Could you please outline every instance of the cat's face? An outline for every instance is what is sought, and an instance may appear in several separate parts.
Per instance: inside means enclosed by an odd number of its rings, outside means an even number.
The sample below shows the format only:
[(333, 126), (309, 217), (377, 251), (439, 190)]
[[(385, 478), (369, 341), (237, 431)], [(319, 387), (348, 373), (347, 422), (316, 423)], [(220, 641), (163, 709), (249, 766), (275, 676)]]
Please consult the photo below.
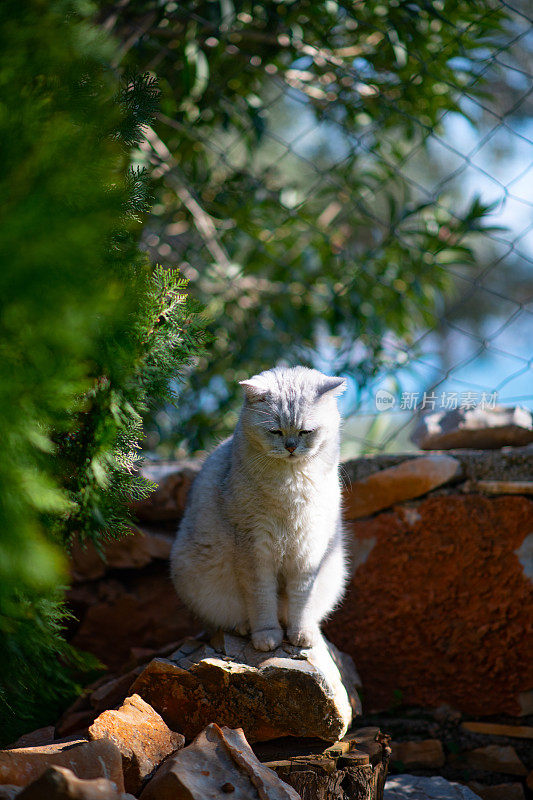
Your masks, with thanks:
[(346, 388), (344, 379), (332, 378), (317, 371), (301, 367), (291, 368), (277, 368), (261, 373), (247, 381), (240, 382), (246, 392), (242, 420), (247, 438), (261, 451), (272, 458), (296, 461), (309, 458), (316, 454), (324, 444), (337, 443), (340, 420), (335, 399)]

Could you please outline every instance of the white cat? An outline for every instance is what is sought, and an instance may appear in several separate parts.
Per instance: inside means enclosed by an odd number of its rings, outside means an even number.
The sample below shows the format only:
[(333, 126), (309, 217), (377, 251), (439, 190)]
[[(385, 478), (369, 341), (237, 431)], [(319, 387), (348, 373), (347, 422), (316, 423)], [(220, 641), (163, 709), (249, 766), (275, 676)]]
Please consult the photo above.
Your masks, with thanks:
[(267, 651), (281, 644), (284, 629), (291, 644), (310, 648), (318, 639), (320, 622), (332, 611), (342, 597), (346, 575), (338, 469), (340, 418), (335, 398), (345, 390), (345, 381), (303, 367), (271, 369), (241, 382), (246, 396), (234, 435), (220, 444), (208, 457), (193, 485), (171, 555), (171, 573), (176, 590), (182, 599), (208, 627), (250, 633), (255, 649)]

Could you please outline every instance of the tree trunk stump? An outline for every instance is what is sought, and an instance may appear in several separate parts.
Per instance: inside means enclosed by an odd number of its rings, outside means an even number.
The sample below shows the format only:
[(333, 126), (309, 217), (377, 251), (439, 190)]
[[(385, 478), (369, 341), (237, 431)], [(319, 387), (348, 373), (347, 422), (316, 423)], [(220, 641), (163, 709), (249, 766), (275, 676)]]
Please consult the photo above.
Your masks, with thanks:
[(280, 778), (294, 788), (304, 800), (382, 800), (390, 754), (389, 737), (373, 726), (352, 730), (341, 740), (332, 745), (316, 739), (285, 738), (257, 744), (252, 747), (260, 761), (275, 771)]

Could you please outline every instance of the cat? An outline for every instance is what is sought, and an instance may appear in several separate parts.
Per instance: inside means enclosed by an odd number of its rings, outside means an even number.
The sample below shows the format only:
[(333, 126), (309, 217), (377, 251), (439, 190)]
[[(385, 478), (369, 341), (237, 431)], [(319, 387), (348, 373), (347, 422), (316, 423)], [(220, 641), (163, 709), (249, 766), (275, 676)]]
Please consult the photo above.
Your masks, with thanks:
[(208, 628), (250, 634), (255, 650), (270, 651), (282, 644), (284, 626), (289, 642), (301, 648), (313, 647), (320, 637), (319, 623), (335, 608), (343, 595), (347, 571), (343, 540), (339, 475), (340, 419), (336, 399), (347, 386), (343, 378), (329, 377), (316, 370), (298, 366), (291, 368), (275, 367), (240, 383), (244, 390), (244, 403), (233, 435), (220, 444), (206, 460), (191, 489), (171, 555), (171, 574), (177, 593)]

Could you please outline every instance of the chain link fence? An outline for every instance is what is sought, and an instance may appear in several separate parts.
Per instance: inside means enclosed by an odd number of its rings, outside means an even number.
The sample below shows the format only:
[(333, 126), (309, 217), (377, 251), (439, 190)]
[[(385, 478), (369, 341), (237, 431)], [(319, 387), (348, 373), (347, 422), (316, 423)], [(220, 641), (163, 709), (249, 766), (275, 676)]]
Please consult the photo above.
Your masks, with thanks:
[[(401, 350), (406, 366), (369, 386), (367, 439), (362, 442), (364, 450), (379, 451), (411, 448), (410, 436), (417, 412), (518, 404), (533, 408), (533, 158), (532, 90), (533, 21), (523, 9), (505, 3), (509, 13), (507, 35), (497, 50), (480, 55), (478, 74), (462, 93), (461, 108), (468, 108), (474, 124), (459, 124), (446, 113), (442, 116), (443, 134), (428, 129), (429, 151), (434, 154), (439, 174), (432, 178), (406, 166), (420, 151), (420, 145), (411, 151), (404, 161), (404, 176), (422, 197), (435, 204), (444, 188), (454, 196), (476, 192), (492, 205), (492, 217), (502, 230), (484, 232), (476, 245), (476, 270), (468, 274), (454, 272), (457, 281), (455, 295), (445, 306), (437, 324), (420, 330), (412, 346)], [(471, 87), (490, 72), (493, 92), (482, 100), (471, 96)], [(359, 438), (360, 428), (356, 425), (355, 438)], [(373, 399), (377, 414), (371, 409)]]
[[(370, 24), (347, 16), (342, 25), (362, 31), (352, 45), (337, 41), (336, 27), (321, 32), (329, 46), (313, 44), (304, 25), (287, 33), (250, 27), (253, 15), (228, 4), (225, 15), (213, 21), (202, 6), (197, 10), (166, 3), (166, 16), (124, 22), (124, 49), (142, 46), (147, 68), (171, 83), (184, 32), (195, 30), (184, 46), (190, 69), (188, 90), (178, 113), (163, 104), (157, 133), (149, 132), (138, 163), (148, 163), (161, 188), (142, 242), (153, 260), (179, 264), (193, 286), (203, 286), (209, 313), (220, 318), (212, 333), (227, 348), (198, 365), (200, 373), (251, 348), (243, 363), (257, 352), (259, 362), (306, 360), (322, 370), (349, 374), (351, 386), (345, 398), (345, 455), (411, 449), (410, 434), (417, 414), (431, 410), (501, 404), (533, 405), (533, 117), (533, 23), (528, 3), (483, 3), (476, 22), (502, 14), (496, 41), (464, 44), (472, 31), (448, 18), (446, 4), (435, 5), (427, 30), (449, 27), (453, 34), (446, 41), (446, 69), (430, 60), (379, 23), (379, 6)], [(230, 429), (236, 414), (228, 399), (227, 370), (201, 385), (182, 406), (220, 415)], [(365, 339), (364, 320), (372, 330), (375, 315), (385, 319), (379, 337), (379, 367), (367, 366), (374, 356)], [(291, 310), (312, 329), (312, 344), (292, 344)], [(367, 53), (386, 46), (392, 55), (389, 67), (377, 68)], [(162, 411), (154, 444), (172, 428), (171, 414)], [(208, 58), (210, 47), (225, 55), (217, 77)], [(342, 265), (326, 287), (320, 272), (333, 261)], [(268, 48), (292, 48), (282, 69)], [(220, 80), (220, 97), (201, 104), (208, 81), (215, 95)], [(350, 328), (350, 305), (363, 321), (363, 327)], [(264, 338), (256, 339), (253, 327), (260, 318)], [(424, 93), (428, 80), (431, 84), (431, 107)], [(453, 99), (439, 108), (439, 96)], [(410, 330), (401, 314), (413, 317)], [(317, 298), (323, 298), (324, 319)]]

